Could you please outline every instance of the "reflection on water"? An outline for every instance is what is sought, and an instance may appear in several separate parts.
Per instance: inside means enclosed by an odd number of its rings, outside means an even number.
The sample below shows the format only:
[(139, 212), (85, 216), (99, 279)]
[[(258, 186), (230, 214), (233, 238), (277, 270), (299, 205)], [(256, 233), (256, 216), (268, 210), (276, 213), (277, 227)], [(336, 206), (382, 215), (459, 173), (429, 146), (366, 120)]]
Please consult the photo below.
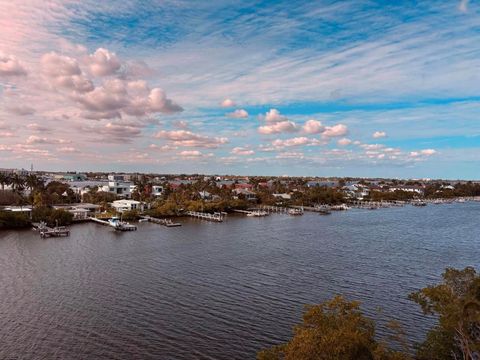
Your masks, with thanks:
[[(425, 208), (404, 207), (374, 211), (355, 210), (324, 216), (309, 214), (299, 217), (273, 215), (266, 218), (231, 216), (221, 224), (184, 219), (182, 228), (166, 228), (155, 224), (141, 223), (137, 232), (115, 233), (112, 229), (93, 224), (75, 225), (69, 238), (42, 239), (32, 231), (0, 232), (0, 340), (0, 358), (125, 359), (251, 359), (259, 349), (284, 340), (291, 336), (292, 325), (299, 321), (304, 304), (320, 302), (338, 293), (363, 301), (364, 311), (382, 322), (388, 314), (403, 323), (410, 338), (419, 340), (429, 323), (406, 297), (409, 292), (437, 281), (445, 266), (480, 266), (479, 202), (463, 204), (431, 205)], [(385, 310), (380, 314), (375, 310), (379, 305)]]

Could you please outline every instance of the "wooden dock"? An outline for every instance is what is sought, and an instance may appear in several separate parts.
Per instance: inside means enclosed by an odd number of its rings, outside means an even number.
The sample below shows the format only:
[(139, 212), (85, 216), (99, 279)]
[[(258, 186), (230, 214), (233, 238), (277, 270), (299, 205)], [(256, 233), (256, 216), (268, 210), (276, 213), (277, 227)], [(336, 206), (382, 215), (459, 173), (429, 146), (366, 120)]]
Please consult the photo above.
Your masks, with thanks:
[(61, 226), (57, 226), (53, 228), (47, 226), (46, 223), (42, 222), (40, 223), (34, 223), (32, 224), (35, 230), (38, 230), (42, 238), (55, 237), (66, 237), (70, 235), (70, 231), (67, 227)]
[(282, 207), (267, 205), (260, 205), (259, 208), (260, 210), (265, 211), (268, 213), (282, 213), (290, 215), (303, 215), (304, 211), (302, 206), (296, 207)]
[(149, 216), (142, 216), (141, 218), (149, 221), (150, 222), (154, 223), (168, 227), (177, 227), (182, 226), (182, 224), (173, 222), (171, 219), (160, 219)]
[(185, 215), (196, 218), (210, 221), (219, 222), (223, 222), (225, 217), (225, 215), (221, 213), (215, 213), (213, 214), (200, 212), (190, 211), (186, 211)]
[(270, 214), (266, 211), (256, 209), (248, 210), (235, 209), (232, 211), (239, 213), (245, 214), (249, 217), (264, 217), (269, 215)]
[(98, 223), (102, 225), (113, 227), (115, 230), (120, 231), (133, 231), (138, 230), (136, 226), (131, 224), (119, 221), (118, 221), (114, 223), (93, 217), (88, 218), (94, 222)]

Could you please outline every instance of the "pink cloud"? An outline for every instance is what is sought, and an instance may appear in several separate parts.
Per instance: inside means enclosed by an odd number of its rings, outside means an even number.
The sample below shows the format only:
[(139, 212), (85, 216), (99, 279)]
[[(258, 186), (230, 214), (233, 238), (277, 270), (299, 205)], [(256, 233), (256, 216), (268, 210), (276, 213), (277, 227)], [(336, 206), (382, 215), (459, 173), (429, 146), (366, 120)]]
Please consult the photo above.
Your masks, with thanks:
[(249, 115), (247, 111), (243, 109), (238, 109), (232, 112), (227, 114), (228, 117), (235, 118), (248, 118)]
[(285, 132), (289, 132), (289, 133), (298, 131), (298, 128), (294, 122), (290, 121), (283, 121), (279, 122), (273, 123), (269, 125), (261, 126), (258, 128), (258, 132), (261, 134), (267, 135), (272, 134), (277, 134)]
[(224, 99), (220, 105), (223, 107), (232, 107), (236, 106), (236, 103), (232, 100), (228, 98), (226, 99)]
[(310, 119), (303, 125), (303, 132), (305, 132), (307, 134), (317, 134), (321, 133), (325, 130), (324, 126), (322, 126), (321, 122), (316, 120)]
[(11, 55), (7, 55), (0, 52), (0, 76), (24, 76), (28, 74), (25, 68), (15, 56)]
[(163, 139), (170, 141), (176, 146), (189, 147), (215, 148), (227, 143), (228, 139), (224, 137), (211, 137), (194, 133), (190, 131), (184, 130), (179, 130), (167, 131), (163, 130), (158, 132), (155, 136), (156, 138)]
[(98, 48), (93, 54), (89, 55), (87, 62), (91, 73), (96, 76), (105, 76), (113, 74), (120, 69), (121, 65), (120, 61), (115, 53), (111, 52), (106, 49), (102, 48)]

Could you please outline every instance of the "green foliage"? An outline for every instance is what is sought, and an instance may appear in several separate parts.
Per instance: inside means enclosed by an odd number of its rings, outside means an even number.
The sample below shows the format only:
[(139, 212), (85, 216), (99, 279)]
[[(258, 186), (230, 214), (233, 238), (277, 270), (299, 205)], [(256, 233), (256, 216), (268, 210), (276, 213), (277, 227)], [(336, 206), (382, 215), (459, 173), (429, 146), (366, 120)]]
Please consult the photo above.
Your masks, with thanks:
[(374, 201), (380, 201), (384, 200), (391, 201), (397, 200), (402, 201), (410, 200), (418, 196), (418, 194), (414, 192), (405, 191), (401, 190), (398, 190), (391, 192), (371, 191), (369, 195), (366, 199)]
[(122, 220), (129, 221), (135, 221), (139, 219), (139, 214), (137, 210), (131, 210), (129, 211), (124, 211), (122, 214)]
[(479, 355), (480, 349), (480, 277), (472, 267), (468, 267), (463, 270), (458, 270), (451, 268), (447, 268), (443, 275), (443, 282), (439, 285), (427, 287), (409, 295), (410, 299), (419, 304), (425, 314), (430, 314), (438, 316), (438, 324), (428, 333), (425, 341), (419, 345), (417, 355), (419, 360), (474, 359), (473, 353)]
[(71, 224), (73, 218), (73, 214), (67, 211), (60, 209), (56, 209), (44, 207), (35, 208), (32, 212), (32, 222), (38, 222), (42, 221), (46, 222), (50, 226), (55, 226), (57, 225), (62, 226), (66, 225)]
[(343, 194), (335, 189), (324, 187), (326, 186), (314, 186), (316, 187), (306, 188), (304, 193), (296, 192), (292, 198), (293, 204), (298, 205), (304, 205), (313, 206), (319, 204), (339, 204), (344, 202), (344, 198)]
[(26, 214), (8, 211), (0, 211), (0, 229), (5, 228), (23, 228), (30, 227), (31, 223)]
[(303, 322), (294, 328), (294, 337), (287, 343), (268, 349), (260, 351), (257, 356), (257, 360), (389, 360), (400, 360), (411, 359), (408, 355), (389, 349), (375, 340), (375, 326), (373, 321), (365, 317), (360, 310), (359, 303), (354, 301), (349, 302), (339, 295), (331, 300), (318, 305), (307, 306), (303, 318)]

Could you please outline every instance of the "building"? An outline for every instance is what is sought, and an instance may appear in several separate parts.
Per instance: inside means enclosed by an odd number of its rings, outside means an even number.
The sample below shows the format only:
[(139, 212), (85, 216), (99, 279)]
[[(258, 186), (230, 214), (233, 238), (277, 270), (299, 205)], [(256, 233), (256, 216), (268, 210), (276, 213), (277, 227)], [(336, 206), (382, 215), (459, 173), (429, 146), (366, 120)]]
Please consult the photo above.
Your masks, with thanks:
[(117, 212), (122, 213), (126, 211), (131, 211), (135, 210), (136, 211), (143, 212), (145, 208), (145, 203), (138, 201), (134, 200), (130, 200), (124, 199), (126, 200), (117, 200), (112, 203), (112, 206)]
[(136, 187), (133, 182), (125, 180), (124, 175), (112, 174), (108, 176), (108, 184), (103, 186), (101, 189), (102, 191), (107, 192), (114, 194), (119, 197), (122, 197), (127, 199), (131, 198), (131, 192), (135, 191)]
[(157, 185), (153, 185), (151, 195), (156, 197), (161, 196), (163, 195), (164, 191), (164, 190), (163, 186)]

